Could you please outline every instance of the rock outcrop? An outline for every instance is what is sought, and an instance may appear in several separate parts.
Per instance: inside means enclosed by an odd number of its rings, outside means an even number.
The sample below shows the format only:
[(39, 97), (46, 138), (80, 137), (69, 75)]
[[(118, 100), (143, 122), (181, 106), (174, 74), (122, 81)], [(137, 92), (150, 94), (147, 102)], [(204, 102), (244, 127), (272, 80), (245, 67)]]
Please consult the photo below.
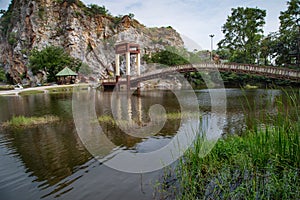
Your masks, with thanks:
[(33, 80), (33, 75), (28, 64), (30, 51), (35, 47), (40, 50), (50, 45), (57, 46), (61, 46), (72, 56), (81, 60), (89, 65), (92, 69), (94, 77), (98, 78), (102, 78), (106, 76), (106, 69), (112, 69), (114, 60), (114, 47), (117, 42), (124, 41), (132, 41), (141, 45), (142, 54), (152, 52), (163, 49), (167, 46), (183, 47), (183, 41), (178, 33), (172, 27), (152, 28), (148, 28), (141, 24), (130, 16), (116, 17), (106, 14), (93, 13), (91, 8), (86, 7), (81, 1), (77, 0), (13, 0), (7, 11), (2, 16), (0, 20), (1, 31), (0, 50), (0, 66), (4, 67), (11, 81), (15, 83), (19, 83), (25, 80)]

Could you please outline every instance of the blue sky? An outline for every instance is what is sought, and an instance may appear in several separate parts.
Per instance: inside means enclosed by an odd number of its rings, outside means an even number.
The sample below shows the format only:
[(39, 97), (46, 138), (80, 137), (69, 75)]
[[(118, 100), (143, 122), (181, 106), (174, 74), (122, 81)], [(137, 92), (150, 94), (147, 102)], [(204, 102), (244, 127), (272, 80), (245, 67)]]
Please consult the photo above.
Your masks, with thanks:
[[(277, 31), (279, 27), (279, 19), (280, 11), (284, 11), (287, 9), (286, 0), (153, 0), (149, 1), (141, 0), (81, 0), (86, 4), (94, 4), (103, 5), (114, 15), (133, 13), (135, 14), (135, 18), (141, 23), (149, 27), (171, 26), (184, 36), (190, 49), (210, 49), (210, 40), (209, 35), (214, 33), (214, 48), (216, 48), (216, 43), (222, 39), (223, 35), (221, 31), (222, 26), (231, 12), (231, 8), (235, 8), (240, 6), (247, 7), (256, 7), (267, 10), (266, 23), (264, 29), (266, 35), (267, 33)], [(11, 0), (0, 0), (0, 8), (6, 9), (10, 1)]]

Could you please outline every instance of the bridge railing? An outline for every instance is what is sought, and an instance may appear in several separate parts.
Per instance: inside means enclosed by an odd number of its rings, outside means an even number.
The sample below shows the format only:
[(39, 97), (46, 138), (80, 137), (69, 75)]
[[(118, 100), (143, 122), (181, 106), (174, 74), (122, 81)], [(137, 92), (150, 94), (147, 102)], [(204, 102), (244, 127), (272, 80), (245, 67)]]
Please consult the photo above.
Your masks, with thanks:
[(271, 76), (272, 75), (278, 77), (283, 77), (288, 78), (295, 79), (300, 81), (300, 71), (286, 68), (273, 67), (267, 66), (244, 65), (240, 64), (218, 64), (206, 63), (203, 63), (199, 64), (192, 64), (182, 65), (164, 68), (156, 70), (142, 74), (139, 76), (134, 76), (132, 77), (132, 81), (134, 81), (140, 79), (145, 79), (148, 77), (152, 77), (156, 75), (158, 76), (160, 75), (172, 73), (177, 72), (193, 71), (210, 70), (220, 70), (224, 71), (224, 70), (228, 71), (249, 73), (258, 74), (263, 74)]
[(286, 68), (273, 67), (267, 66), (262, 66), (244, 65), (221, 65), (219, 68), (235, 70), (240, 70), (245, 71), (262, 73), (271, 75), (271, 74), (275, 75), (279, 75), (294, 78), (300, 78), (300, 71)]

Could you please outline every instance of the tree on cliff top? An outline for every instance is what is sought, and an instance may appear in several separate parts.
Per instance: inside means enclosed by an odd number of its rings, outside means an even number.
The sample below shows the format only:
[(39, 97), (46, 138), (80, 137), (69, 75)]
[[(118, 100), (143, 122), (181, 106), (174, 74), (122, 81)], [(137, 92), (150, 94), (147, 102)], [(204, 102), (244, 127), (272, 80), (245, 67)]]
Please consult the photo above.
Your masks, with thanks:
[(46, 72), (48, 81), (51, 82), (56, 81), (56, 77), (55, 75), (65, 67), (67, 66), (73, 70), (77, 72), (82, 63), (79, 59), (76, 59), (67, 54), (62, 47), (50, 46), (48, 46), (39, 52), (36, 48), (32, 50), (29, 58), (29, 64), (33, 73), (34, 74), (35, 74), (40, 70), (42, 70)]
[(154, 53), (153, 53), (151, 57), (149, 55), (145, 54), (143, 58), (147, 63), (157, 63), (162, 64), (168, 66), (172, 66), (188, 64), (190, 63), (188, 60), (188, 52), (184, 49), (176, 49), (176, 47), (170, 46), (168, 47), (165, 48), (167, 49)]
[(256, 8), (247, 8), (239, 7), (237, 8), (233, 8), (232, 11), (231, 16), (228, 16), (226, 23), (223, 25), (222, 30), (225, 38), (218, 43), (219, 49), (228, 49), (231, 55), (229, 60), (232, 62), (245, 63), (254, 64), (256, 59), (258, 58), (258, 54), (260, 42), (263, 36), (263, 26), (265, 22), (266, 11)]

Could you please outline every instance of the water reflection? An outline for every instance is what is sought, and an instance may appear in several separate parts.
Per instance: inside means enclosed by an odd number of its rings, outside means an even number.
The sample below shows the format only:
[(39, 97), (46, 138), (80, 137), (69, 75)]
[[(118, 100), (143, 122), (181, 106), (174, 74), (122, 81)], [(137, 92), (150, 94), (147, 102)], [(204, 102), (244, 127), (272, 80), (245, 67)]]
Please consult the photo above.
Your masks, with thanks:
[(8, 120), (12, 118), (12, 116), (17, 116), (21, 115), (26, 116), (35, 116), (52, 115), (56, 115), (63, 119), (72, 119), (72, 94), (67, 93), (65, 94), (57, 94), (53, 95), (47, 94), (41, 94), (22, 96), (14, 96), (0, 97), (0, 106), (1, 110), (0, 115), (0, 123)]
[(14, 151), (10, 155), (17, 156), (21, 159), (26, 171), (30, 177), (35, 177), (33, 181), (41, 183), (38, 187), (42, 190), (54, 185), (65, 178), (69, 176), (78, 170), (75, 166), (80, 166), (90, 160), (91, 156), (85, 149), (75, 131), (72, 124), (66, 123), (62, 123), (54, 125), (42, 126), (31, 128), (24, 130), (24, 129), (2, 130), (6, 140), (11, 142), (6, 146)]
[[(72, 94), (38, 94), (29, 96), (7, 97), (0, 97), (0, 122), (8, 121), (13, 115), (40, 116), (47, 114), (56, 115), (63, 119), (60, 123), (46, 125), (24, 129), (0, 129), (0, 197), (6, 199), (25, 199), (51, 198), (62, 195), (68, 199), (98, 199), (105, 199), (110, 197), (139, 198), (151, 198), (151, 185), (148, 185), (147, 196), (140, 191), (139, 176), (127, 175), (108, 169), (96, 162), (85, 148), (77, 134), (73, 121), (72, 110)], [(226, 102), (227, 110), (227, 117), (219, 116), (215, 113), (211, 113), (211, 108), (209, 91), (205, 90), (196, 91), (203, 118), (202, 125), (204, 129), (214, 120), (222, 121), (225, 125), (225, 129), (221, 130), (223, 134), (241, 134), (244, 128), (251, 125), (251, 121), (246, 120), (245, 113), (254, 118), (262, 113), (276, 113), (276, 99), (283, 94), (278, 90), (251, 90), (243, 91), (236, 89), (226, 89), (227, 101), (219, 99), (217, 103), (222, 107)], [(114, 123), (106, 122), (99, 122), (103, 132), (113, 146), (105, 148), (98, 143), (99, 155), (105, 156), (118, 148), (141, 153), (150, 152), (165, 146), (177, 132), (180, 126), (180, 119), (167, 120), (167, 121), (157, 135), (150, 137), (137, 137), (127, 134)], [(142, 93), (141, 97), (123, 95), (116, 99), (114, 106), (118, 110), (117, 115), (119, 119), (130, 121), (140, 125), (149, 123), (150, 119), (148, 112), (152, 105), (159, 104), (163, 106), (167, 113), (175, 113), (180, 110), (180, 106), (173, 93), (166, 91), (148, 91)], [(95, 92), (95, 112), (97, 117), (104, 116), (114, 117), (111, 110), (111, 93)], [(98, 129), (85, 132), (91, 135), (91, 140), (95, 139), (94, 133), (99, 134)], [(81, 118), (81, 123), (93, 123), (90, 119)], [(22, 195), (31, 191), (27, 198)], [(183, 95), (190, 91), (181, 91)], [(85, 191), (82, 185), (88, 185)], [(125, 197), (123, 193), (131, 193)], [(89, 95), (84, 96), (88, 101)], [(105, 196), (98, 197), (99, 193)], [(218, 92), (218, 89), (210, 92)], [(187, 105), (190, 99), (186, 99)], [(105, 183), (100, 181), (105, 179)]]

